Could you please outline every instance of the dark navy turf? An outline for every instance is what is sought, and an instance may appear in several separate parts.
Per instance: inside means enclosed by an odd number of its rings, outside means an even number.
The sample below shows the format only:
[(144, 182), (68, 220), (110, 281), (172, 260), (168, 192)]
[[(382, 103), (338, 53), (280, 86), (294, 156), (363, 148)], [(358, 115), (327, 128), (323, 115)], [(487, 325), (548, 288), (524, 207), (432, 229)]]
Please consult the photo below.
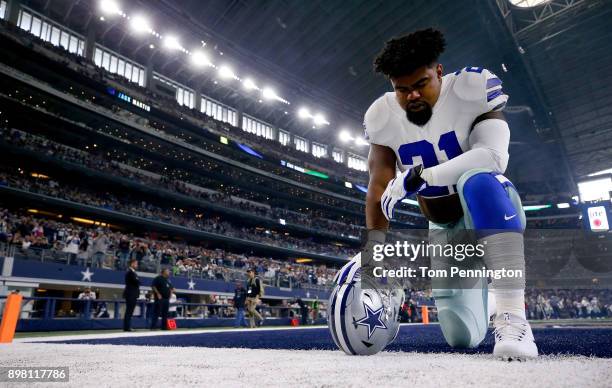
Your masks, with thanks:
[[(246, 331), (208, 333), (139, 337), (137, 333), (132, 337), (62, 341), (47, 341), (56, 343), (83, 344), (102, 344), (156, 346), (176, 346), (183, 347), (190, 346), (224, 348), (283, 349), (308, 350), (314, 349), (325, 350), (333, 350), (337, 349), (327, 328), (321, 329)], [(533, 330), (540, 354), (568, 354), (612, 358), (612, 328), (537, 328)], [(438, 325), (420, 326), (402, 326), (397, 339), (385, 349), (391, 351), (435, 353), (492, 353), (493, 345), (493, 337), (490, 331), (484, 342), (476, 349), (458, 350), (450, 348), (446, 343)]]

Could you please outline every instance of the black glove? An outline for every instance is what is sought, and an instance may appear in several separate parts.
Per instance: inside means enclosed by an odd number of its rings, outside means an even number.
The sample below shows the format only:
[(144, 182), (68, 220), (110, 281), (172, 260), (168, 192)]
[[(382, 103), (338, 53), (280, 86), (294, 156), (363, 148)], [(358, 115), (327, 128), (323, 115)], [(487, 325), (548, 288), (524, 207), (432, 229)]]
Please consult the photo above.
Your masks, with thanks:
[(418, 165), (411, 169), (410, 170), (404, 181), (404, 187), (407, 193), (413, 193), (417, 192), (422, 189), (423, 185), (427, 183), (420, 177), (423, 171), (423, 165)]

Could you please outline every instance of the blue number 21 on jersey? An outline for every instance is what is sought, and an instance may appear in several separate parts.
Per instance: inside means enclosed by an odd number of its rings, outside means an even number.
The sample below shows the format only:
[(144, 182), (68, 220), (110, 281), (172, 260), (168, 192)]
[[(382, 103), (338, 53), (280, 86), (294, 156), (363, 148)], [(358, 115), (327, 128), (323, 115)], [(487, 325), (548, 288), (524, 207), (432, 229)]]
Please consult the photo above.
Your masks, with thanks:
[[(417, 142), (405, 144), (399, 147), (398, 151), (402, 165), (415, 165), (414, 158), (418, 156), (421, 157), (424, 169), (438, 165), (439, 163), (433, 144), (426, 140), (422, 140)], [(450, 131), (440, 136), (437, 146), (442, 151), (446, 153), (448, 160), (452, 159), (463, 153), (458, 141), (455, 131)], [(431, 197), (449, 195), (450, 193), (449, 189), (444, 186), (429, 186), (420, 192), (421, 195)]]

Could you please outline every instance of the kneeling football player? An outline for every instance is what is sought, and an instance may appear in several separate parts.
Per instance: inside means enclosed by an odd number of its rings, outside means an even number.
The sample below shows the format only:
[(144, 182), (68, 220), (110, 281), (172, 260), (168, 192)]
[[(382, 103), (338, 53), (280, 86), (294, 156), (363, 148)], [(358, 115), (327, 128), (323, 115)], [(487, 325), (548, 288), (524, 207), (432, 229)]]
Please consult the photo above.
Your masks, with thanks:
[[(467, 67), (445, 76), (438, 60), (446, 45), (442, 33), (431, 28), (388, 41), (375, 61), (375, 70), (388, 78), (394, 91), (386, 93), (375, 101), (365, 114), (364, 124), (370, 147), (368, 164), (370, 177), (366, 201), (366, 224), (371, 240), (369, 244), (382, 242), (397, 203), (408, 196), (416, 194), (422, 212), (429, 222), (431, 235), (437, 236), (436, 244), (444, 243), (439, 237), (447, 238), (449, 242), (466, 230), (474, 231), (479, 243), (486, 240), (483, 261), (489, 270), (513, 270), (517, 273), (525, 273), (523, 234), (526, 222), (519, 195), (510, 181), (502, 175), (507, 167), (510, 131), (502, 111), (508, 99), (502, 88), (502, 81), (492, 72), (480, 67)], [(447, 343), (454, 347), (477, 347), (485, 337), (489, 321), (487, 297), (487, 280), (484, 276), (469, 287), (459, 287), (431, 280), (441, 328)], [(503, 359), (522, 359), (536, 357), (538, 353), (530, 326), (525, 317), (524, 304), (525, 275), (495, 279), (491, 283), (496, 303), (494, 355)], [(442, 265), (432, 256), (432, 268)], [(339, 281), (345, 275), (348, 264), (339, 274)], [(384, 323), (368, 318), (380, 327)]]

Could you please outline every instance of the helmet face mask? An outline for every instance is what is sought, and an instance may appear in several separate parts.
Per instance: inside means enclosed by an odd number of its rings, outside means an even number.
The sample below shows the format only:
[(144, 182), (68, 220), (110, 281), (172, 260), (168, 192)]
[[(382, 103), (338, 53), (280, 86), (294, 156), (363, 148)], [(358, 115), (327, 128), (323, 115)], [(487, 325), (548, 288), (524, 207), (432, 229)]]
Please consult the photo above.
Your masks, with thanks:
[(337, 278), (341, 283), (336, 285), (331, 295), (328, 305), (328, 323), (332, 337), (339, 348), (349, 355), (371, 355), (379, 352), (395, 339), (399, 330), (399, 312), (404, 299), (404, 291), (399, 289), (392, 291), (377, 289), (361, 281), (360, 274), (360, 256), (358, 255), (341, 269)]

